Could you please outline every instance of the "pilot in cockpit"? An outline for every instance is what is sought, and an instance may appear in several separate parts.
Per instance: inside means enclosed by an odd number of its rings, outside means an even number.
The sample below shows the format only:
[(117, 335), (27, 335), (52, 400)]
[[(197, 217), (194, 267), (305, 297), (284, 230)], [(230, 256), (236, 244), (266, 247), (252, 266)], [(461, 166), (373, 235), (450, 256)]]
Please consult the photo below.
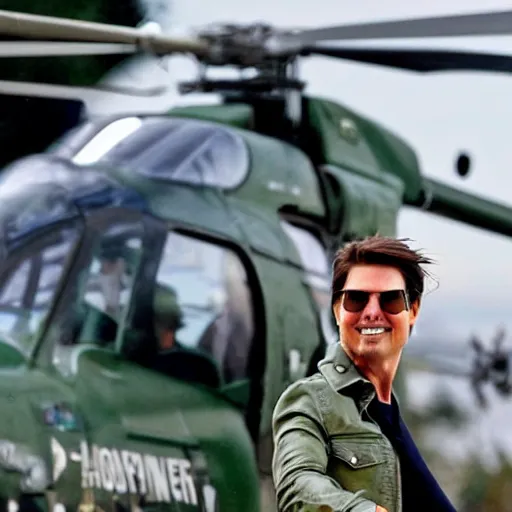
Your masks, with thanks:
[(219, 386), (221, 382), (220, 373), (214, 361), (209, 359), (207, 355), (197, 350), (186, 347), (179, 340), (179, 329), (184, 326), (182, 311), (178, 303), (176, 293), (168, 287), (156, 289), (153, 303), (154, 319), (154, 331), (157, 344), (156, 351), (150, 365), (152, 369), (169, 376), (183, 380), (196, 382), (213, 387)]
[(169, 288), (164, 289), (160, 288), (155, 291), (153, 305), (154, 319), (154, 331), (157, 339), (158, 349), (160, 353), (176, 348), (180, 348), (181, 346), (177, 339), (177, 332), (183, 325), (183, 315), (177, 299), (176, 293)]

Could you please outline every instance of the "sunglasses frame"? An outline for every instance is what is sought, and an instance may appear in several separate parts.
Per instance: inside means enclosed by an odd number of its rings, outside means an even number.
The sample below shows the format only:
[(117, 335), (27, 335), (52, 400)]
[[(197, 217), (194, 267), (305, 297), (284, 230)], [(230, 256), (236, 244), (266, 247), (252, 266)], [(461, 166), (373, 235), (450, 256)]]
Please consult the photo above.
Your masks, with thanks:
[[(363, 307), (358, 311), (351, 311), (346, 308), (346, 311), (354, 313), (359, 313), (364, 310), (368, 303), (371, 295), (376, 294), (379, 296), (379, 305), (382, 310), (383, 311), (388, 314), (399, 314), (404, 311), (410, 311), (410, 302), (408, 294), (405, 289), (399, 289), (385, 290), (381, 292), (371, 292), (363, 290), (353, 289), (345, 289), (340, 292), (341, 305), (345, 308), (344, 299), (346, 292), (356, 292), (366, 294), (367, 298), (365, 303)], [(387, 293), (389, 292), (400, 292), (403, 298), (404, 302), (404, 309), (396, 313), (392, 313), (388, 311), (382, 306), (381, 297), (383, 293)]]

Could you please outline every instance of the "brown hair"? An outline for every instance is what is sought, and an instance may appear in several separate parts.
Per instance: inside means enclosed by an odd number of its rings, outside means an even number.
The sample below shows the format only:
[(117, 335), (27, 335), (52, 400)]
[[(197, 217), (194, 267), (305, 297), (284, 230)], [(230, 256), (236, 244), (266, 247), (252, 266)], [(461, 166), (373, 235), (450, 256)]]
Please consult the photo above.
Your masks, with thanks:
[(334, 306), (339, 300), (349, 272), (352, 267), (357, 264), (377, 264), (395, 267), (402, 273), (411, 304), (421, 299), (424, 289), (424, 279), (428, 274), (420, 265), (433, 263), (433, 260), (410, 248), (405, 244), (411, 239), (399, 239), (375, 235), (362, 240), (350, 242), (336, 252), (333, 264), (332, 293), (331, 305)]

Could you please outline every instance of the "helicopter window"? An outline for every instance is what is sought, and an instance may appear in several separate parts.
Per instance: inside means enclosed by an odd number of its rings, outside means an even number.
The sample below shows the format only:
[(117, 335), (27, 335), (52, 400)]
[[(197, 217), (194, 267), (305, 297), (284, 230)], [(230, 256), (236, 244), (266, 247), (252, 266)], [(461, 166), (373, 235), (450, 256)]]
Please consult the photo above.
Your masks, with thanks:
[[(142, 173), (152, 177), (225, 188), (231, 188), (239, 185), (245, 177), (248, 170), (248, 158), (245, 146), (242, 140), (226, 130), (206, 125), (202, 126), (185, 123), (175, 132), (173, 139), (167, 140), (165, 145), (161, 145), (148, 161), (140, 166)], [(171, 152), (168, 144), (173, 144)]]
[(154, 302), (154, 314), (155, 332), (160, 343), (161, 351), (181, 346), (188, 349), (199, 350), (212, 357), (219, 364), (225, 383), (247, 377), (247, 364), (254, 331), (253, 306), (245, 268), (236, 254), (227, 248), (177, 233), (172, 232), (168, 235), (157, 275)]
[(330, 306), (331, 294), (331, 271), (328, 258), (326, 251), (316, 236), (307, 230), (285, 221), (281, 221), (281, 225), (294, 244), (298, 253), (305, 272), (305, 278), (317, 306), (323, 335), (326, 342), (329, 343), (337, 339), (337, 335), (334, 325)]
[(82, 351), (101, 348), (114, 352), (118, 335), (123, 325), (130, 305), (134, 282), (142, 251), (142, 241), (143, 227), (141, 222), (114, 223), (97, 238), (85, 263), (68, 289), (65, 309), (62, 313), (60, 321), (53, 326), (54, 330), (53, 338), (59, 340), (52, 350), (52, 364), (62, 375), (69, 376), (76, 374), (78, 356)]
[(97, 345), (114, 347), (119, 327), (123, 320), (130, 302), (135, 276), (142, 250), (142, 226), (130, 223), (113, 225), (98, 240), (94, 249), (92, 257), (87, 268), (82, 271), (79, 287), (74, 332), (71, 340), (75, 343), (93, 343)]
[(78, 165), (104, 164), (129, 169), (152, 178), (226, 188), (236, 187), (242, 182), (248, 172), (249, 162), (247, 149), (241, 138), (224, 128), (200, 121), (186, 119), (130, 117), (116, 120), (102, 129), (80, 149), (76, 153), (72, 159)]
[[(115, 166), (120, 166), (131, 169), (136, 168), (142, 164), (158, 149), (158, 145), (165, 141), (168, 136), (173, 133), (175, 128), (173, 124), (169, 119), (147, 118), (143, 120), (136, 117), (138, 125), (132, 122), (133, 128), (138, 127), (130, 131), (127, 128), (123, 137), (116, 136), (114, 140), (117, 143), (113, 144), (108, 140), (102, 145), (107, 149), (102, 153), (97, 155), (97, 160), (100, 163), (104, 163)], [(106, 132), (100, 132), (97, 137), (101, 135)]]
[(20, 261), (3, 282), (3, 286), (0, 290), (0, 335), (3, 341), (9, 342), (18, 347), (24, 354), (29, 355), (54, 301), (56, 291), (60, 281), (73, 245), (77, 237), (77, 231), (73, 229), (66, 229), (59, 232), (57, 239), (53, 239), (51, 245), (47, 245), (41, 250), (35, 251)]

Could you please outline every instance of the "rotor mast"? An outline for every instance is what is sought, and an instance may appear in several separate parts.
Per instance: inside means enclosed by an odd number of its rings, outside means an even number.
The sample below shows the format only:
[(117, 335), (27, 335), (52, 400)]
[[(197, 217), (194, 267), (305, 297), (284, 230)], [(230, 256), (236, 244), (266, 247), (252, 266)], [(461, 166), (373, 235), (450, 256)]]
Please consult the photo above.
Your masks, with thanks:
[[(280, 116), (285, 115), (292, 127), (297, 128), (301, 121), (302, 92), (306, 84), (299, 79), (298, 58), (297, 53), (270, 51), (271, 43), (278, 33), (268, 24), (254, 24), (247, 26), (229, 24), (213, 25), (198, 33), (199, 39), (205, 42), (210, 49), (207, 55), (196, 56), (200, 67), (197, 80), (179, 83), (179, 91), (184, 94), (195, 92), (220, 94), (226, 102), (242, 101), (251, 104), (263, 100), (282, 104), (282, 110), (277, 109)], [(238, 71), (240, 77), (230, 80), (219, 80), (208, 78), (208, 69), (231, 67)], [(248, 78), (244, 77), (247, 71), (253, 75)]]

